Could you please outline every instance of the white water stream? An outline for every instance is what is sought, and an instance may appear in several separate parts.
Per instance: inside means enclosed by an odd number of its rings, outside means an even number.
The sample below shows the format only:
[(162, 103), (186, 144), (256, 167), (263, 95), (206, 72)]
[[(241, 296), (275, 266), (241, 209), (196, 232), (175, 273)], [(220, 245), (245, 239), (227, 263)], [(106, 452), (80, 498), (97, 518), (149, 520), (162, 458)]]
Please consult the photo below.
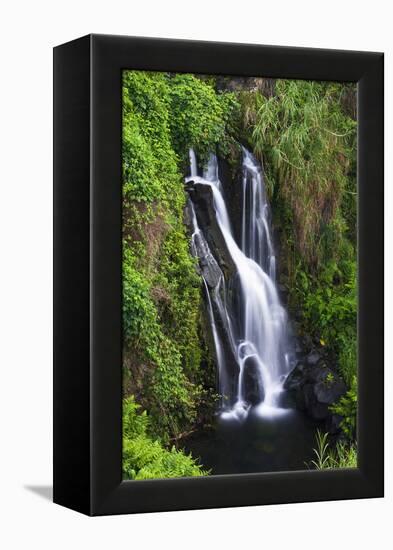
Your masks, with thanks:
[[(225, 397), (222, 403), (221, 417), (244, 419), (252, 407), (247, 398), (246, 370), (251, 369), (254, 382), (258, 390), (258, 403), (251, 409), (262, 415), (271, 416), (284, 413), (287, 409), (280, 408), (279, 400), (285, 378), (289, 371), (291, 353), (288, 336), (288, 321), (286, 311), (280, 302), (276, 286), (276, 263), (269, 218), (269, 206), (267, 201), (262, 171), (256, 160), (247, 150), (243, 148), (243, 191), (241, 247), (235, 241), (223, 193), (223, 188), (218, 176), (218, 165), (216, 155), (211, 155), (202, 177), (198, 176), (197, 162), (194, 151), (190, 150), (191, 177), (186, 180), (197, 185), (205, 185), (211, 188), (216, 219), (229, 253), (235, 266), (240, 295), (234, 300), (227, 291), (229, 281), (226, 281), (212, 250), (209, 246), (203, 228), (198, 223), (197, 210), (191, 202), (193, 231), (192, 242), (192, 253), (205, 263), (203, 273), (209, 316), (218, 364), (219, 390)], [(218, 330), (215, 315), (218, 315), (237, 366), (237, 379), (231, 381), (226, 362), (222, 339)]]

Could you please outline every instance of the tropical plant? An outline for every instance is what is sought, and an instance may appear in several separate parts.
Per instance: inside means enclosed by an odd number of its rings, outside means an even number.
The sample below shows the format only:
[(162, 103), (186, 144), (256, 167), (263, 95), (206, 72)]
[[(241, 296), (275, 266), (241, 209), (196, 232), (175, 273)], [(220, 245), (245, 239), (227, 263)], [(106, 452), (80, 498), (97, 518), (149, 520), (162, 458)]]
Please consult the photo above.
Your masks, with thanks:
[(310, 462), (312, 466), (317, 469), (348, 468), (357, 468), (357, 451), (355, 445), (350, 445), (341, 441), (338, 441), (335, 447), (331, 448), (329, 441), (329, 435), (318, 430), (316, 434), (316, 448), (314, 448), (315, 459)]
[(123, 401), (123, 478), (139, 480), (139, 479), (189, 477), (206, 475), (210, 472), (205, 470), (189, 455), (173, 446), (169, 450), (164, 447), (158, 439), (154, 440), (146, 434), (149, 428), (149, 418), (146, 411), (139, 413), (140, 407), (131, 396)]
[(349, 439), (354, 439), (356, 434), (357, 402), (357, 379), (354, 375), (351, 387), (347, 393), (338, 400), (331, 408), (334, 413), (342, 417), (342, 420), (340, 425), (343, 431)]

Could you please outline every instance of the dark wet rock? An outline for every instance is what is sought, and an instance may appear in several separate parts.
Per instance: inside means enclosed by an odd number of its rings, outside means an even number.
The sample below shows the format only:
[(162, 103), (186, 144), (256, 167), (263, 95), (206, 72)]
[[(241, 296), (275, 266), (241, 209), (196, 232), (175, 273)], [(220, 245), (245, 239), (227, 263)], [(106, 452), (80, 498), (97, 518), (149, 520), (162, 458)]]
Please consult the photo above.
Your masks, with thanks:
[(341, 424), (343, 417), (337, 414), (333, 414), (328, 418), (327, 429), (332, 435), (338, 435), (342, 433)]
[(307, 351), (312, 350), (312, 349), (314, 345), (313, 341), (310, 335), (308, 334), (306, 334), (299, 338), (299, 341), (303, 350), (307, 352)]
[(314, 400), (313, 384), (307, 383), (302, 387), (302, 392), (304, 396), (304, 400), (305, 410), (311, 410)]
[[(215, 258), (211, 252), (203, 235), (201, 233), (194, 235), (193, 244), (194, 249), (193, 252), (198, 258), (198, 263), (196, 267), (197, 272), (203, 277), (210, 288), (216, 288), (222, 275), (222, 272)], [(192, 221), (191, 206), (190, 199), (189, 199), (185, 208), (185, 222), (189, 229), (190, 235), (192, 234), (194, 230)]]
[(243, 380), (244, 386), (244, 394), (247, 402), (253, 405), (257, 405), (263, 398), (263, 387), (260, 379), (258, 366), (254, 358), (250, 357), (245, 361), (244, 368)]
[(314, 387), (314, 392), (317, 400), (321, 403), (332, 404), (343, 395), (346, 393), (346, 386), (344, 382), (339, 379), (335, 379), (331, 381), (327, 381), (325, 380), (317, 383)]
[(307, 356), (306, 360), (308, 364), (313, 366), (316, 365), (321, 358), (321, 355), (315, 350), (310, 353)]
[(330, 412), (329, 411), (328, 405), (317, 402), (319, 401), (314, 401), (311, 405), (309, 410), (310, 414), (314, 419), (319, 420), (326, 420), (329, 416)]
[(303, 371), (304, 367), (305, 366), (300, 363), (298, 363), (298, 364), (288, 376), (285, 382), (284, 387), (286, 389), (291, 391), (299, 389), (302, 386), (304, 382), (304, 378)]
[[(336, 372), (328, 366), (325, 360), (321, 358), (319, 354), (315, 353), (312, 362), (316, 361), (316, 355), (319, 355), (318, 362), (314, 365), (309, 362), (299, 362), (287, 378), (284, 385), (285, 389), (291, 394), (298, 408), (305, 411), (312, 418), (318, 420), (326, 420), (328, 426), (337, 431), (339, 423), (336, 418), (332, 421), (334, 415), (330, 409), (331, 405), (346, 393), (347, 389), (346, 385)], [(309, 360), (310, 354), (307, 357)]]
[(308, 364), (307, 367), (307, 375), (311, 382), (316, 383), (314, 384), (324, 381), (328, 376), (333, 376), (333, 372), (328, 366), (326, 362), (322, 359), (316, 365), (312, 365)]
[(218, 168), (219, 178), (223, 187), (223, 190), (234, 237), (236, 242), (240, 247), (241, 241), (243, 209), (243, 194), (242, 171), (242, 164), (240, 150), (239, 150), (237, 159), (234, 165), (231, 166), (228, 161), (218, 156)]
[(300, 343), (297, 338), (295, 345), (295, 352), (298, 354), (302, 353), (303, 349)]
[(224, 273), (226, 279), (228, 279), (236, 273), (236, 267), (230, 254), (220, 228), (217, 221), (213, 204), (213, 194), (210, 186), (190, 181), (187, 184), (187, 189), (192, 199), (199, 226), (205, 228), (204, 233), (211, 251), (214, 251), (214, 256), (220, 268)]
[(278, 406), (282, 408), (291, 409), (300, 409), (300, 407), (298, 407), (293, 395), (293, 392), (283, 391), (278, 397)]
[(288, 289), (285, 285), (281, 284), (278, 284), (277, 287), (278, 291), (281, 301), (285, 304), (287, 304), (288, 300), (289, 293)]

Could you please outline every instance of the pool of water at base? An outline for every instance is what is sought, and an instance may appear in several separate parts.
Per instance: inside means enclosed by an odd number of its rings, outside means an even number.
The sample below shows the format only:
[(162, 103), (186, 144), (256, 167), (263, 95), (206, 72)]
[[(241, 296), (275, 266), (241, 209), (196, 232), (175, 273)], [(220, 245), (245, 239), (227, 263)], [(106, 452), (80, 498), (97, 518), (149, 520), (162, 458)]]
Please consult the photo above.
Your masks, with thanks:
[(203, 467), (210, 470), (212, 475), (225, 474), (267, 472), (308, 469), (311, 461), (316, 458), (313, 450), (316, 446), (316, 430), (322, 426), (306, 417), (301, 411), (289, 410), (285, 415), (271, 418), (255, 416), (251, 413), (245, 421), (241, 423), (237, 421), (217, 418), (215, 425), (212, 429), (194, 433), (185, 443), (184, 448), (186, 452), (191, 452), (194, 458), (198, 458)]

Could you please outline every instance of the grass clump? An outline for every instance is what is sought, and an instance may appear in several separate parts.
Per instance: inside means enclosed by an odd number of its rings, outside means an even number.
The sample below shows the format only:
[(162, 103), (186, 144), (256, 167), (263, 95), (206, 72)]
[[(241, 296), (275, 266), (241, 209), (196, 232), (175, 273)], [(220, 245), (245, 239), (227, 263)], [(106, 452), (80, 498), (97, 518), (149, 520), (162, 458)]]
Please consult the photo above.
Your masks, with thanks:
[(337, 468), (357, 468), (357, 451), (355, 446), (339, 441), (333, 449), (329, 444), (328, 439), (328, 433), (323, 433), (318, 430), (316, 436), (316, 443), (317, 445), (314, 451), (316, 458), (311, 461), (311, 466), (319, 470)]

